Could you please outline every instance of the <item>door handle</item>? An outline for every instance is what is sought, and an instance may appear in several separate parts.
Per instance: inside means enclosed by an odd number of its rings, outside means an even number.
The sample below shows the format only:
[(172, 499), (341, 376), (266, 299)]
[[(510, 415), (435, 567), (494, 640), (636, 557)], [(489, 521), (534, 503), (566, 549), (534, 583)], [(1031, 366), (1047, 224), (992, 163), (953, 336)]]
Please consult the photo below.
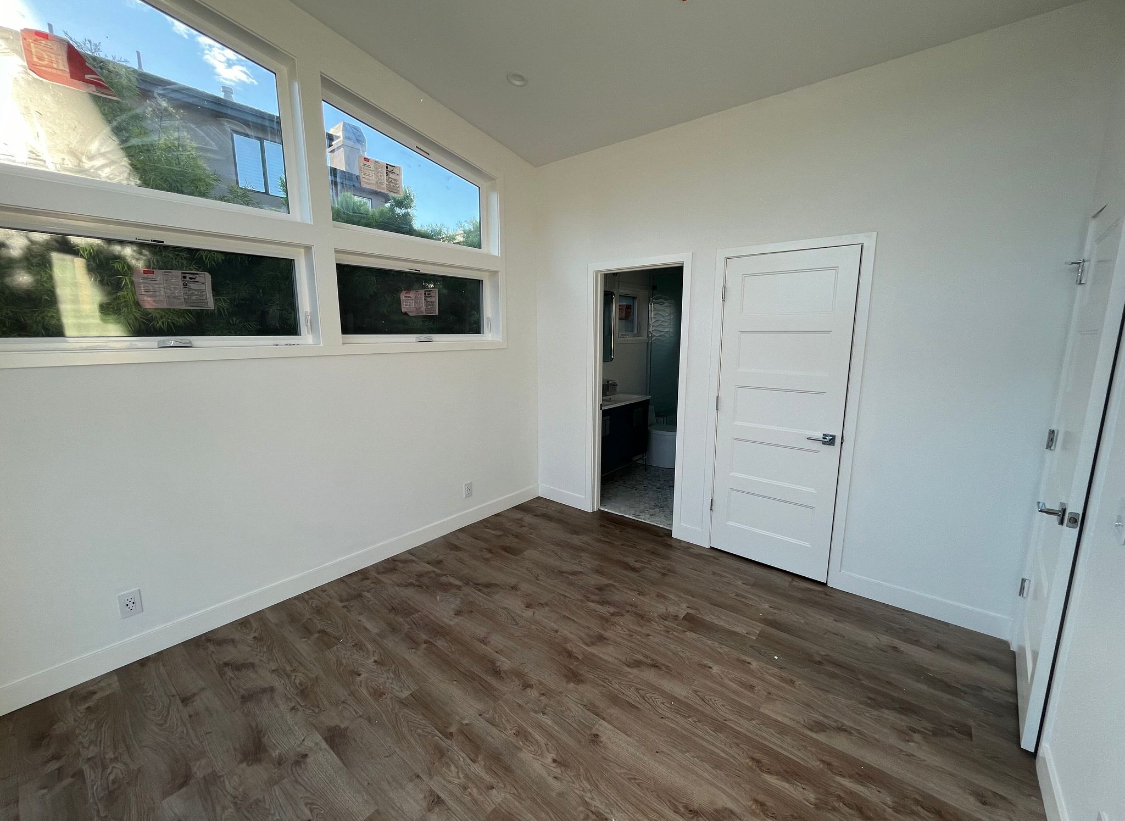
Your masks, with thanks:
[(1038, 512), (1056, 517), (1058, 525), (1065, 525), (1066, 521), (1067, 504), (1060, 502), (1058, 508), (1048, 508), (1041, 501), (1036, 503)]
[(827, 446), (835, 446), (837, 437), (835, 434), (824, 433), (817, 436), (808, 436), (806, 440), (818, 442)]

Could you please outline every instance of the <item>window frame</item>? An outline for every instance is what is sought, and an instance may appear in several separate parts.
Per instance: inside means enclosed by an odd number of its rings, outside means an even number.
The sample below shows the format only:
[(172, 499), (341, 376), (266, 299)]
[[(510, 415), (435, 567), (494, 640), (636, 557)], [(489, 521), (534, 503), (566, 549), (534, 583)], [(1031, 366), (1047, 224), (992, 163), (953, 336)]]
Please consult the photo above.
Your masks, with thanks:
[[(413, 243), (421, 243), (423, 247), (444, 246), (478, 256), (477, 262), (470, 262), (472, 256), (465, 256), (465, 263), (471, 267), (479, 264), (479, 255), (497, 258), (499, 249), (497, 182), (495, 178), (422, 134), (327, 76), (321, 75), (322, 100), (400, 144), (477, 187), (479, 194), (478, 206), (481, 224), (481, 249), (419, 237), (332, 221), (331, 226), (336, 234), (335, 247), (360, 253), (369, 252), (372, 244), (363, 240), (364, 236), (376, 235), (395, 238)], [(328, 172), (327, 151), (324, 162), (326, 181)], [(323, 125), (322, 109), (317, 113)]]
[(3, 354), (12, 353), (116, 351), (140, 351), (161, 353), (186, 348), (161, 348), (158, 342), (170, 339), (187, 339), (193, 344), (185, 350), (210, 348), (285, 347), (316, 344), (318, 340), (312, 320), (315, 304), (315, 290), (310, 248), (290, 243), (284, 244), (227, 236), (206, 236), (172, 229), (128, 226), (107, 221), (51, 214), (39, 214), (0, 209), (0, 228), (143, 243), (159, 240), (166, 244), (223, 252), (252, 254), (294, 260), (294, 292), (300, 333), (287, 336), (193, 336), (186, 334), (171, 334), (165, 337), (0, 337), (0, 366)]
[(497, 342), (502, 341), (500, 317), (501, 292), (499, 272), (487, 269), (475, 269), (462, 266), (451, 266), (408, 260), (336, 251), (336, 263), (361, 267), (389, 269), (409, 273), (417, 273), (477, 280), (482, 282), (481, 333), (472, 334), (341, 334), (344, 346), (364, 345), (370, 347), (413, 345), (427, 346), (434, 343)]

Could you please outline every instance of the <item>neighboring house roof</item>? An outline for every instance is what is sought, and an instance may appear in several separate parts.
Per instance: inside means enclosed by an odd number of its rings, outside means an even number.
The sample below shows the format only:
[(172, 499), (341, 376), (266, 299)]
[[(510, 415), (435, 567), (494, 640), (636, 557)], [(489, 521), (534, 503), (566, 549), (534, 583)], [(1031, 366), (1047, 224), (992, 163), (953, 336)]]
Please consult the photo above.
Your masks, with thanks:
[(247, 124), (280, 132), (280, 119), (277, 115), (204, 91), (140, 70), (133, 69), (136, 74), (138, 89), (151, 94), (156, 94), (171, 103), (181, 103), (196, 106), (213, 112), (219, 116), (242, 122)]

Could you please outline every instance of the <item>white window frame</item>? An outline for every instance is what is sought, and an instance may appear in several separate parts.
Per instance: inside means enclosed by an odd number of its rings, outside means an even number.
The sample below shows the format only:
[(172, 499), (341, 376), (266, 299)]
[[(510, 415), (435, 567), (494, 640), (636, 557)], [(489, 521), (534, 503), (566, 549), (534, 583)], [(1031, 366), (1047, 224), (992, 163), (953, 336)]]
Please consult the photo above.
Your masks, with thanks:
[[(399, 255), (406, 258), (425, 257), (440, 257), (439, 263), (499, 269), (499, 251), (497, 182), (493, 177), (441, 146), (328, 77), (322, 75), (321, 86), (323, 100), (373, 129), (476, 186), (479, 192), (482, 248), (478, 249), (366, 227), (332, 222), (336, 248), (363, 254), (376, 252), (379, 243), (392, 242), (409, 250)], [(327, 152), (325, 152), (324, 178), (327, 185)], [(482, 263), (481, 256), (492, 261)]]
[(414, 261), (342, 252), (336, 252), (336, 263), (365, 267), (389, 269), (399, 271), (478, 280), (482, 282), (481, 334), (342, 334), (342, 340), (345, 346), (363, 345), (369, 348), (384, 346), (400, 347), (404, 345), (426, 346), (436, 343), (494, 343), (476, 347), (493, 347), (502, 341), (500, 278), (499, 271), (439, 265)]
[(252, 254), (294, 260), (294, 291), (300, 333), (287, 336), (192, 336), (188, 334), (170, 334), (166, 337), (16, 337), (0, 338), (0, 366), (4, 365), (3, 354), (29, 352), (146, 351), (162, 353), (176, 348), (160, 348), (159, 341), (169, 339), (190, 340), (192, 348), (236, 348), (256, 346), (279, 347), (314, 344), (318, 341), (312, 320), (315, 290), (310, 249), (302, 246), (220, 236), (202, 236), (194, 233), (155, 228), (136, 228), (95, 219), (28, 213), (2, 209), (0, 213), (0, 228), (144, 243), (156, 240), (166, 245), (191, 247), (211, 251)]

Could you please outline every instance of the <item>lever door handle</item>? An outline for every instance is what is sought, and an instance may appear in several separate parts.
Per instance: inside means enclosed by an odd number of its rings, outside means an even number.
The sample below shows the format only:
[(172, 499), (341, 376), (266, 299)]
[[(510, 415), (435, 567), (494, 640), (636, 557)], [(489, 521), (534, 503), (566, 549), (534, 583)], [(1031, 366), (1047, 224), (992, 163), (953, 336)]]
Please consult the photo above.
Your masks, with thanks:
[(818, 442), (827, 446), (835, 446), (837, 437), (835, 434), (824, 433), (817, 436), (809, 436), (805, 438), (808, 440)]
[(1060, 502), (1058, 508), (1048, 508), (1041, 501), (1036, 503), (1038, 512), (1056, 517), (1057, 521), (1059, 525), (1065, 525), (1067, 508), (1065, 503)]

